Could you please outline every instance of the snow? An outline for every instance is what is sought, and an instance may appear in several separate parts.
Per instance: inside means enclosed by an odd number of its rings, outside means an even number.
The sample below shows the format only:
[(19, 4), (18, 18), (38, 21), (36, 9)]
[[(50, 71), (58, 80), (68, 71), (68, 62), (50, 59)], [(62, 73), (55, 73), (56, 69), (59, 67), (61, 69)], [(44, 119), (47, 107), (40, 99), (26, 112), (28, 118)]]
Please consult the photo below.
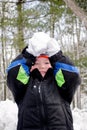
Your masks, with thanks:
[(17, 111), (18, 111), (17, 107), (15, 103), (13, 103), (13, 101), (7, 99), (6, 101), (1, 101), (0, 104), (0, 130), (16, 130), (17, 122)]
[(87, 110), (85, 109), (81, 109), (81, 110), (77, 108), (76, 108), (72, 111), (74, 123), (74, 129), (77, 130), (87, 130), (87, 124), (86, 126), (87, 122)]
[[(16, 105), (12, 100), (6, 99), (6, 101), (0, 101), (0, 130), (16, 130), (17, 122), (17, 118), (18, 110)], [(74, 130), (87, 130), (87, 109), (84, 108), (80, 110), (81, 109), (76, 108), (72, 111), (74, 123)]]

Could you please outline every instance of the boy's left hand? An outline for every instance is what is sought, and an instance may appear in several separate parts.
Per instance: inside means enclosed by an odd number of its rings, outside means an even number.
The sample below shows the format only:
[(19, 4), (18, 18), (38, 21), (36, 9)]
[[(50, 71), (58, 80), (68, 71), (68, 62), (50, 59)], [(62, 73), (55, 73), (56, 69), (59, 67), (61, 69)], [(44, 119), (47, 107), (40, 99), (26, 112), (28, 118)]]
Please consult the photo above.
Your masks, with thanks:
[(49, 42), (48, 40), (47, 53), (49, 57), (50, 57), (54, 55), (60, 51), (60, 47), (56, 40), (54, 38), (50, 38)]

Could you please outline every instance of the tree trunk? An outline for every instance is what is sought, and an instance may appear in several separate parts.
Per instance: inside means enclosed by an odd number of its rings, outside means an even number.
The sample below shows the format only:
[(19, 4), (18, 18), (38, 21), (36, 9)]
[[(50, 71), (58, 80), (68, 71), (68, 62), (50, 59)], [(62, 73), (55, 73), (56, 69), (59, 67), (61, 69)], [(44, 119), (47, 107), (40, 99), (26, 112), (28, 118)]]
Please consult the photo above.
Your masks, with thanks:
[(18, 32), (17, 39), (17, 46), (20, 52), (21, 50), (22, 48), (23, 50), (24, 44), (24, 40), (23, 27), (23, 15), (22, 11), (23, 13), (22, 8), (22, 2), (20, 0), (17, 4), (17, 10), (18, 14), (17, 25)]
[(50, 20), (50, 36), (53, 37), (54, 37), (54, 29), (55, 23), (53, 18), (54, 18), (52, 13)]
[[(5, 74), (5, 68), (6, 70), (5, 63), (5, 58), (6, 54), (5, 47), (6, 47), (5, 42), (5, 32), (4, 23), (5, 15), (4, 17), (5, 7), (5, 3), (2, 3), (2, 12), (1, 25), (1, 38), (2, 52), (2, 66), (1, 70), (3, 75), (3, 80), (5, 80), (6, 79)], [(4, 84), (3, 89), (4, 93), (3, 94), (3, 99), (6, 100), (6, 82), (4, 82), (3, 86)]]
[(77, 108), (81, 109), (81, 89), (79, 85), (77, 92)]

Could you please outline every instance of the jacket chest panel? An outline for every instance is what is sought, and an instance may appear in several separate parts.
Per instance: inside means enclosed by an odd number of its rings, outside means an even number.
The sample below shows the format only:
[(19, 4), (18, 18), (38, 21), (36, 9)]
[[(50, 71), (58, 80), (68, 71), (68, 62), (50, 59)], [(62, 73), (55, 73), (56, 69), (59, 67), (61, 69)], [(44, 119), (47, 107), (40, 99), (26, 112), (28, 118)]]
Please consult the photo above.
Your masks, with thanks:
[(34, 102), (34, 104), (39, 105), (43, 103), (44, 104), (60, 104), (61, 102), (61, 97), (59, 93), (58, 89), (54, 81), (50, 80), (38, 81), (37, 79), (31, 82), (33, 83), (29, 86), (28, 91), (27, 99), (30, 101), (30, 100), (33, 101), (29, 103), (33, 104)]

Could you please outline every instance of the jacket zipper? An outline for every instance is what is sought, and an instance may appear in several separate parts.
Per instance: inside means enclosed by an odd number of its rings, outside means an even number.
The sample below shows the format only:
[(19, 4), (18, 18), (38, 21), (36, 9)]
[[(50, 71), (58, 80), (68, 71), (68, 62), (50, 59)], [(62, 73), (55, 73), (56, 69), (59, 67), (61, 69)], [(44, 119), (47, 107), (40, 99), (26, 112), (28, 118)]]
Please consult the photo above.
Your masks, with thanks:
[(41, 86), (42, 82), (41, 82), (38, 88), (40, 100), (40, 108), (41, 120), (41, 125), (43, 129), (44, 130), (44, 129), (45, 123), (44, 125), (45, 120), (45, 116), (44, 107), (43, 100), (44, 102), (43, 98), (43, 94), (41, 88)]

